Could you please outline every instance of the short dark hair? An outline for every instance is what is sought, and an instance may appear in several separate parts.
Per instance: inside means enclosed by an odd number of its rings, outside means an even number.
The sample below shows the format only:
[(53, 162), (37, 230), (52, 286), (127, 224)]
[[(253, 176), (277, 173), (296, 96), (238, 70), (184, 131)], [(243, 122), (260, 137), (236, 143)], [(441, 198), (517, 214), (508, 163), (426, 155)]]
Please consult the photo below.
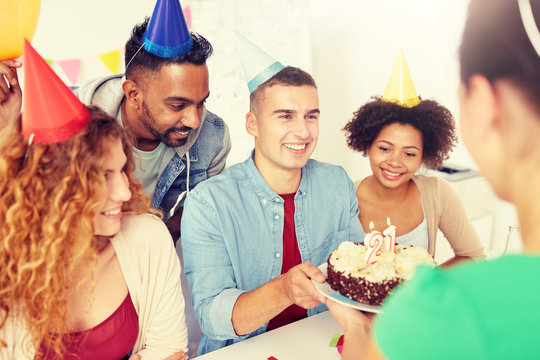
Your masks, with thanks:
[[(492, 84), (495, 80), (502, 79), (509, 80), (519, 87), (528, 98), (530, 104), (535, 105), (539, 112), (538, 98), (540, 100), (540, 57), (534, 49), (525, 31), (521, 18), (517, 0), (472, 0), (469, 6), (467, 19), (459, 52), (462, 82), (467, 85), (471, 76), (475, 74), (484, 75)], [(531, 6), (536, 23), (540, 25), (540, 1), (530, 1)]]
[(346, 125), (344, 129), (346, 133), (347, 143), (349, 147), (366, 155), (366, 151), (370, 148), (382, 129), (390, 124), (397, 123), (404, 125), (411, 125), (422, 134), (423, 148), (422, 162), (429, 168), (437, 168), (441, 166), (443, 161), (448, 158), (448, 154), (458, 140), (455, 131), (455, 124), (452, 114), (447, 108), (432, 100), (421, 100), (419, 104), (413, 107), (405, 107), (393, 102), (384, 101), (379, 97), (374, 97), (373, 100), (361, 106), (354, 114), (353, 118)]
[(258, 110), (262, 101), (262, 95), (265, 89), (275, 85), (296, 86), (305, 86), (303, 85), (313, 86), (316, 90), (317, 86), (313, 78), (310, 74), (299, 68), (290, 66), (287, 66), (278, 72), (265, 82), (257, 87), (257, 89), (250, 94), (250, 111), (255, 112)]
[(207, 39), (197, 33), (191, 32), (193, 43), (193, 47), (190, 52), (180, 57), (174, 58), (163, 58), (149, 53), (143, 48), (141, 48), (142, 43), (142, 39), (146, 30), (150, 18), (146, 17), (144, 21), (133, 28), (129, 39), (126, 43), (125, 56), (126, 74), (126, 78), (130, 79), (139, 71), (144, 70), (159, 71), (163, 65), (173, 63), (189, 63), (197, 65), (204, 65), (213, 52), (213, 47)]

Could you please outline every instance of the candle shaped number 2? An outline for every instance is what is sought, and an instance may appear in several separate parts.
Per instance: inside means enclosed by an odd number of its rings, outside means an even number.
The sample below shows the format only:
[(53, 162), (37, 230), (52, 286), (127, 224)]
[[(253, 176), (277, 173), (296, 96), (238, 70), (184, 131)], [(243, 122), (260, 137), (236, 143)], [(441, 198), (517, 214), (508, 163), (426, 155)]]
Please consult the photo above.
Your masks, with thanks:
[(373, 231), (374, 226), (372, 221), (369, 225), (371, 232), (367, 234), (364, 239), (364, 244), (367, 248), (365, 255), (365, 259), (368, 264), (372, 264), (376, 263), (381, 255), (381, 249), (385, 240), (382, 233), (378, 231)]
[(388, 252), (393, 252), (395, 251), (396, 231), (396, 226), (392, 225), (391, 224), (390, 219), (391, 218), (387, 217), (387, 224), (388, 226), (383, 232), (385, 247), (385, 251)]

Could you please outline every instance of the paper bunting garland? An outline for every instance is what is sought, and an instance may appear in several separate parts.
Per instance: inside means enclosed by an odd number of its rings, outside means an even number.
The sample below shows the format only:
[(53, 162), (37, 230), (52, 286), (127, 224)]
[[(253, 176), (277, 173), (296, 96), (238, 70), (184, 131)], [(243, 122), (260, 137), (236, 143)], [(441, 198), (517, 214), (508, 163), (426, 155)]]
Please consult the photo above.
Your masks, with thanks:
[(113, 74), (115, 74), (119, 72), (120, 64), (120, 52), (119, 50), (115, 50), (110, 52), (99, 55), (99, 57), (111, 72)]
[[(48, 58), (43, 58), (49, 66), (54, 69), (53, 65), (56, 64), (61, 68), (65, 75), (59, 74), (64, 80), (67, 78), (71, 86), (77, 86), (82, 67), (85, 66), (86, 71), (89, 65), (86, 59), (62, 59), (60, 60)], [(112, 74), (120, 73), (122, 64), (124, 50), (119, 50), (117, 49), (97, 55), (100, 60)], [(187, 26), (191, 29), (192, 25), (191, 6), (186, 6), (182, 9), (183, 11)]]
[(183, 11), (188, 28), (190, 29), (192, 28), (191, 17), (191, 10), (189, 6), (187, 6), (183, 8)]
[[(44, 59), (50, 67), (54, 69), (53, 65), (56, 64), (61, 68), (65, 75), (64, 79), (67, 79), (72, 87), (78, 85), (78, 81), (81, 71), (81, 69), (86, 61), (82, 59), (66, 59), (56, 60), (48, 58), (44, 58)], [(114, 50), (98, 55), (98, 57), (101, 61), (112, 74), (116, 74), (120, 72), (120, 68), (122, 59), (122, 50)], [(60, 76), (64, 76), (61, 73)]]
[(61, 60), (57, 61), (58, 64), (64, 71), (71, 83), (71, 85), (76, 85), (79, 76), (81, 65), (81, 60), (79, 59), (71, 59), (67, 60)]

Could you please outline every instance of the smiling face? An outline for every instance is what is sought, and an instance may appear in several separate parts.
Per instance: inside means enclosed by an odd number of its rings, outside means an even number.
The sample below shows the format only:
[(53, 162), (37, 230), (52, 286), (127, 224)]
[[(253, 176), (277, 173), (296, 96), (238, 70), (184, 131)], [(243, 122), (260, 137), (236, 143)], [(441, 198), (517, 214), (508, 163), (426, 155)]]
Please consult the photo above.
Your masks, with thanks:
[(293, 86), (275, 85), (265, 89), (257, 114), (250, 112), (247, 116), (246, 126), (249, 133), (255, 137), (255, 151), (254, 160), (257, 167), (263, 176), (275, 172), (301, 172), (301, 168), (306, 164), (314, 150), (318, 139), (319, 129), (318, 122), (320, 110), (317, 91), (315, 87), (307, 85), (301, 86)]
[(407, 183), (414, 175), (422, 163), (423, 146), (422, 135), (420, 131), (410, 125), (404, 125), (397, 123), (393, 123), (384, 127), (367, 151), (369, 156), (370, 164), (375, 179), (384, 186), (390, 188), (396, 188), (403, 184)]
[(130, 201), (131, 196), (128, 179), (125, 170), (127, 159), (120, 139), (114, 139), (111, 144), (109, 152), (105, 159), (104, 168), (105, 183), (106, 185), (100, 205), (98, 206), (94, 220), (94, 234), (101, 236), (114, 236), (120, 229), (120, 222), (122, 215), (121, 209), (124, 202)]
[(141, 80), (137, 80), (140, 86), (136, 94), (140, 96), (138, 100), (138, 123), (133, 127), (138, 140), (157, 141), (164, 142), (167, 146), (176, 147), (185, 143), (190, 131), (200, 126), (200, 120), (204, 110), (204, 104), (209, 95), (208, 72), (206, 64), (196, 65), (189, 63), (176, 64), (172, 63), (161, 67), (159, 71)]

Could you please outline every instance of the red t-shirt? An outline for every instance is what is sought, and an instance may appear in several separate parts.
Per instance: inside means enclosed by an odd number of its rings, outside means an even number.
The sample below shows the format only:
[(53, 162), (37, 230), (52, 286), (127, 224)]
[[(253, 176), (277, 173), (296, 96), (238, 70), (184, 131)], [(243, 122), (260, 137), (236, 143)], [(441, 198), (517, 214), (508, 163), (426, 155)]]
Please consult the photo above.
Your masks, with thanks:
[[(293, 267), (301, 263), (302, 260), (298, 245), (295, 229), (294, 213), (295, 211), (294, 197), (296, 193), (279, 195), (284, 199), (284, 225), (283, 238), (282, 265), (281, 274), (283, 274)], [(307, 315), (307, 310), (297, 305), (293, 304), (285, 309), (278, 315), (271, 319), (267, 327), (267, 331), (283, 326), (306, 317)]]
[[(88, 360), (92, 359), (109, 360), (117, 360), (121, 359), (132, 350), (137, 338), (139, 329), (138, 321), (138, 317), (129, 293), (125, 299), (112, 315), (96, 326), (87, 330), (70, 334), (66, 340), (66, 351), (61, 359), (68, 360)], [(57, 360), (58, 358), (42, 346), (39, 348), (45, 355), (35, 359), (44, 360)]]

